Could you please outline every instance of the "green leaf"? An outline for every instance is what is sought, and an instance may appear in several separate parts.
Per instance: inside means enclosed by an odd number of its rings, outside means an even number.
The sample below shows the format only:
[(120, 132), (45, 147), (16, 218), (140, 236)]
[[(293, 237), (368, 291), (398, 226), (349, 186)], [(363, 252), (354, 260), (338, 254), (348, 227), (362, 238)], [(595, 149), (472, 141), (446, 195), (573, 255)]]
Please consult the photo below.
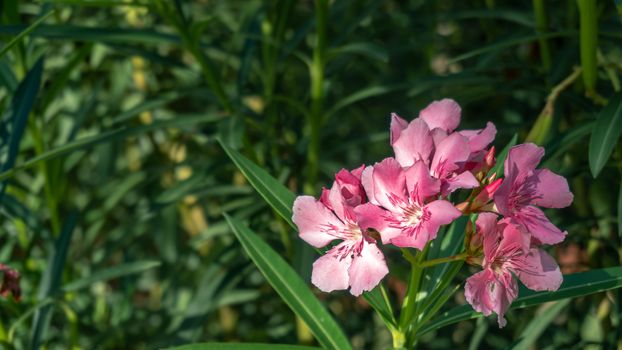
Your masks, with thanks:
[(503, 175), (504, 169), (504, 163), (506, 159), (510, 149), (516, 145), (518, 139), (518, 135), (514, 133), (514, 135), (510, 141), (503, 149), (496, 158), (496, 163), (494, 167), (488, 172), (487, 177), (489, 177), (493, 174), (497, 173), (496, 177), (498, 178)]
[(3, 180), (14, 175), (16, 171), (29, 168), (43, 161), (54, 159), (72, 152), (89, 148), (102, 143), (110, 142), (145, 133), (156, 130), (174, 127), (182, 128), (204, 123), (214, 122), (222, 119), (222, 116), (206, 115), (202, 115), (194, 117), (188, 117), (157, 121), (151, 124), (137, 127), (123, 127), (118, 129), (107, 131), (103, 131), (96, 135), (89, 137), (85, 137), (50, 150), (39, 155), (9, 170), (0, 173), (0, 180)]
[[(60, 232), (60, 235), (55, 244), (54, 249), (48, 260), (47, 267), (42, 277), (38, 293), (39, 300), (42, 300), (54, 297), (60, 286), (62, 275), (65, 265), (70, 242), (74, 232), (78, 216), (76, 212), (72, 212), (67, 218)], [(31, 348), (35, 349), (39, 349), (42, 341), (46, 335), (47, 329), (51, 320), (51, 306), (49, 305), (35, 311), (31, 333)]]
[(169, 348), (167, 350), (319, 350), (319, 348), (306, 346), (279, 344), (242, 343), (202, 343), (200, 344), (192, 344)]
[(306, 284), (287, 263), (284, 259), (277, 254), (274, 250), (255, 233), (235, 219), (225, 215), (227, 221), (246, 252), (270, 284), (287, 304), (307, 325), (318, 341), (323, 347), (331, 349), (351, 349), (349, 342), (335, 321), (309, 289)]
[(550, 305), (540, 312), (527, 326), (522, 332), (518, 339), (511, 348), (514, 350), (526, 350), (534, 348), (534, 344), (541, 335), (555, 318), (569, 303), (571, 299), (565, 299), (557, 302), (552, 305)]
[(346, 54), (352, 54), (350, 53), (359, 54), (377, 60), (384, 63), (388, 63), (389, 59), (389, 55), (385, 46), (377, 45), (373, 43), (369, 42), (360, 42), (358, 43), (351, 43), (335, 48), (329, 50), (327, 54), (329, 60), (333, 59), (341, 55)]
[(593, 177), (597, 177), (607, 162), (622, 132), (622, 91), (615, 94), (601, 112), (591, 135), (589, 146), (589, 164)]
[(617, 206), (617, 212), (618, 230), (618, 234), (621, 238), (622, 236), (622, 185), (621, 185), (619, 190)]
[(397, 323), (395, 319), (391, 305), (383, 285), (381, 283), (375, 288), (369, 292), (365, 292), (363, 295), (366, 300), (378, 314), (386, 325), (391, 329), (396, 327)]
[[(606, 268), (579, 273), (564, 276), (564, 281), (559, 289), (554, 292), (535, 292), (521, 287), (519, 295), (523, 295), (514, 301), (510, 308), (513, 309), (523, 308), (548, 302), (578, 297), (601, 292), (622, 287), (622, 266)], [(482, 314), (473, 310), (470, 305), (464, 305), (455, 308), (444, 313), (436, 319), (432, 321), (421, 329), (420, 334), (426, 333), (451, 324), (465, 320), (481, 317)]]
[(96, 282), (103, 281), (139, 273), (156, 267), (160, 265), (160, 261), (138, 261), (124, 264), (105, 269), (98, 271), (93, 274), (80, 279), (78, 279), (68, 283), (61, 289), (66, 292), (72, 292), (89, 286)]
[(10, 42), (3, 46), (0, 52), (0, 58), (9, 50), (18, 43), (26, 36), (30, 33), (37, 27), (42, 24), (45, 20), (53, 14), (53, 11), (50, 11), (38, 19), (29, 26), (24, 30), (14, 37)]
[[(16, 160), (22, 138), (27, 124), (28, 118), (33, 107), (40, 86), (43, 69), (43, 58), (40, 58), (30, 70), (19, 85), (12, 99), (10, 107), (0, 124), (0, 148), (4, 153), (5, 142), (8, 142), (8, 147), (6, 151), (6, 159), (2, 165), (1, 170), (5, 172), (12, 169)], [(4, 193), (5, 187), (3, 183), (0, 196)]]
[(263, 169), (248, 159), (238, 152), (226, 145), (221, 141), (219, 141), (221, 146), (230, 158), (250, 183), (264, 199), (282, 218), (288, 222), (291, 227), (296, 228), (291, 218), (292, 216), (292, 208), (295, 197), (293, 193), (280, 183)]

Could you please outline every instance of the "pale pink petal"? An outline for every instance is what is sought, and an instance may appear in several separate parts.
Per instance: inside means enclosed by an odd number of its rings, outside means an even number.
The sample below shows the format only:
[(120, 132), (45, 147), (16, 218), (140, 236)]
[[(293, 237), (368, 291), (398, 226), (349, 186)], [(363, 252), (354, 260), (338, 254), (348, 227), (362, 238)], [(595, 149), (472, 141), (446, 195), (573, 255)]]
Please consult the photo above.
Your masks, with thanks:
[(344, 224), (335, 216), (333, 212), (324, 206), (321, 202), (317, 201), (312, 196), (298, 196), (294, 202), (293, 209), (293, 215), (292, 219), (298, 228), (300, 237), (308, 243), (315, 247), (319, 248), (325, 246), (333, 240), (337, 238), (334, 234), (329, 234), (327, 229), (330, 227), (345, 228)]
[(525, 256), (523, 263), (526, 268), (516, 271), (518, 277), (525, 286), (536, 291), (556, 291), (564, 280), (556, 260), (543, 250), (534, 248), (530, 250), (529, 255)]
[(445, 139), (448, 135), (447, 131), (444, 130), (439, 128), (436, 128), (431, 130), (431, 135), (434, 142), (434, 146), (437, 147)]
[(434, 178), (430, 175), (429, 168), (425, 165), (423, 161), (418, 161), (405, 171), (407, 189), (411, 196), (411, 197), (415, 196), (418, 203), (423, 203), (424, 199), (436, 195), (440, 192), (440, 181)]
[(480, 184), (476, 177), (469, 171), (465, 171), (458, 175), (449, 177), (445, 179), (443, 189), (443, 193), (446, 194), (450, 193), (458, 189), (469, 189), (479, 187)]
[(512, 177), (506, 177), (499, 186), (499, 187), (493, 195), (493, 199), (496, 207), (500, 214), (507, 216), (512, 215), (512, 211), (510, 207), (510, 196), (512, 192)]
[(370, 203), (366, 203), (355, 208), (354, 211), (356, 215), (358, 224), (363, 231), (371, 228), (379, 232), (383, 243), (388, 244), (392, 238), (399, 236), (402, 232), (401, 229), (390, 226), (386, 219), (388, 217), (392, 217), (394, 214), (378, 207)]
[(486, 149), (489, 144), (493, 141), (495, 137), (497, 132), (496, 128), (493, 123), (490, 122), (489, 121), (484, 129), (476, 130), (463, 130), (458, 132), (468, 138), (471, 152), (477, 152)]
[(536, 168), (544, 154), (544, 149), (532, 143), (527, 143), (514, 146), (510, 150), (504, 164), (504, 171), (506, 178), (512, 171), (516, 174), (527, 174), (531, 172)]
[(563, 208), (568, 206), (572, 203), (573, 195), (570, 191), (568, 185), (567, 180), (563, 177), (552, 172), (547, 169), (536, 170), (534, 174), (537, 179), (535, 190), (535, 198), (532, 203), (543, 207), (552, 208)]
[(429, 240), (430, 242), (430, 236), (428, 232), (422, 229), (416, 230), (413, 234), (403, 233), (391, 239), (390, 243), (396, 246), (401, 247), (410, 247), (418, 249), (422, 251)]
[(428, 125), (430, 129), (440, 128), (448, 132), (454, 131), (459, 126), (461, 115), (461, 108), (453, 99), (444, 99), (442, 100), (433, 102), (420, 112), (420, 116)]
[(373, 173), (374, 170), (372, 166), (367, 166), (363, 171), (361, 175), (361, 182), (364, 189), (366, 193), (367, 199), (371, 204), (380, 205), (375, 198), (374, 194)]
[(394, 150), (396, 160), (404, 167), (411, 166), (415, 161), (422, 160), (427, 164), (429, 163), (429, 159), (434, 147), (434, 143), (427, 125), (423, 120), (417, 118), (410, 123), (406, 129), (402, 130), (400, 135), (392, 145)]
[(348, 219), (346, 214), (343, 195), (342, 197), (341, 192), (341, 187), (335, 181), (328, 194), (328, 198), (331, 208), (334, 212), (337, 217), (343, 222), (344, 222)]
[(492, 287), (490, 291), (491, 299), (493, 306), (493, 310), (498, 316), (498, 322), (500, 329), (506, 325), (506, 321), (504, 315), (518, 295), (518, 284), (510, 272), (497, 275), (497, 280)]
[(467, 302), (472, 306), (475, 311), (481, 312), (484, 316), (488, 316), (492, 313), (494, 306), (489, 294), (489, 285), (495, 283), (494, 273), (491, 271), (486, 269), (475, 274), (467, 278), (464, 291)]
[(394, 158), (386, 158), (381, 162), (374, 165), (374, 170), (372, 175), (374, 195), (376, 201), (383, 207), (392, 211), (396, 211), (395, 200), (405, 201), (406, 197), (405, 188), (405, 176), (401, 166)]
[(549, 220), (541, 210), (533, 206), (524, 206), (514, 213), (514, 217), (523, 225), (524, 225), (528, 232), (540, 242), (544, 244), (557, 244), (564, 240), (567, 232), (563, 232), (549, 221)]
[(311, 280), (314, 285), (324, 292), (330, 292), (336, 290), (343, 290), (348, 288), (349, 280), (348, 270), (352, 262), (352, 258), (348, 257), (341, 259), (337, 252), (339, 248), (348, 246), (351, 242), (343, 242), (334, 247), (324, 255), (317, 259), (313, 265)]
[(467, 138), (457, 133), (453, 133), (443, 140), (438, 146), (435, 152), (433, 160), (431, 165), (432, 175), (438, 178), (442, 178), (459, 168), (459, 163), (465, 162), (468, 158), (470, 154), (470, 151)]
[(424, 218), (421, 223), (422, 231), (427, 232), (429, 236), (429, 240), (435, 239), (438, 230), (441, 225), (447, 225), (463, 214), (448, 201), (444, 200), (436, 200), (423, 207), (424, 213), (426, 212), (429, 216), (428, 218)]
[(495, 253), (495, 258), (499, 258), (503, 259), (506, 257), (514, 255), (518, 251), (523, 251), (525, 255), (528, 254), (530, 246), (531, 238), (529, 234), (523, 229), (519, 222), (512, 218), (504, 218), (498, 222), (498, 228), (501, 229), (501, 239)]
[(364, 240), (363, 241), (363, 247), (359, 254), (355, 254), (349, 269), (349, 282), (351, 287), (350, 291), (353, 296), (358, 296), (365, 291), (370, 291), (388, 274), (388, 270), (384, 256), (375, 243), (370, 243)]
[(492, 237), (496, 242), (497, 238), (495, 235), (495, 232), (497, 228), (497, 220), (498, 216), (493, 213), (485, 212), (479, 214), (475, 223), (477, 232), (481, 233), (485, 237)]
[(395, 113), (391, 113), (390, 134), (390, 142), (392, 146), (395, 142), (400, 136), (401, 132), (408, 126), (408, 122), (400, 117)]

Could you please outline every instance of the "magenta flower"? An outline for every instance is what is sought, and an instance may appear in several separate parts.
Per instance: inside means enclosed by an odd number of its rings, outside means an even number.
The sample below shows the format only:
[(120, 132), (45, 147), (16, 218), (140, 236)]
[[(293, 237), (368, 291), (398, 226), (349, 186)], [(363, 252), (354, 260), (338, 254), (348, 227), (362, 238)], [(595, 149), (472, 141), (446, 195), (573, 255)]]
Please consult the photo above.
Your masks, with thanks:
[(383, 255), (376, 245), (376, 241), (361, 229), (354, 213), (354, 208), (365, 202), (366, 198), (360, 179), (364, 166), (350, 172), (342, 170), (336, 175), (336, 179), (330, 190), (324, 189), (320, 201), (310, 196), (298, 196), (294, 203), (292, 220), (298, 228), (300, 237), (314, 247), (323, 248), (334, 240), (342, 240), (342, 242), (333, 247), (324, 255), (317, 259), (313, 265), (312, 278), (312, 283), (323, 291), (328, 292), (350, 288), (350, 293), (358, 297), (363, 291), (371, 291), (389, 271)]
[(373, 228), (380, 233), (383, 243), (390, 243), (402, 247), (413, 247), (421, 250), (427, 242), (435, 238), (440, 225), (448, 224), (461, 215), (460, 211), (455, 208), (450, 202), (443, 200), (429, 200), (440, 192), (440, 181), (430, 176), (429, 171), (423, 160), (419, 160), (404, 170), (395, 158), (387, 158), (381, 162), (365, 169), (362, 176), (362, 182), (370, 202), (359, 206), (355, 210), (360, 225), (364, 228)]
[(555, 260), (543, 250), (532, 247), (525, 249), (525, 240), (528, 240), (528, 235), (523, 234), (521, 226), (516, 223), (511, 219), (506, 218), (497, 222), (497, 215), (492, 213), (480, 213), (476, 222), (476, 235), (482, 235), (484, 255), (482, 265), (484, 270), (468, 278), (465, 287), (465, 297), (475, 310), (481, 312), (487, 316), (493, 312), (497, 314), (499, 327), (505, 326), (504, 314), (518, 294), (518, 285), (512, 274), (517, 276), (525, 286), (533, 290), (540, 291), (546, 290), (551, 291), (557, 290), (561, 284), (563, 277)]
[(561, 208), (569, 206), (573, 200), (573, 196), (569, 189), (568, 184), (565, 178), (546, 169), (535, 170), (544, 154), (544, 149), (533, 144), (528, 143), (515, 146), (509, 152), (504, 164), (505, 179), (493, 197), (498, 212), (507, 217), (511, 217), (524, 226), (529, 233), (540, 243), (553, 244), (563, 241), (567, 232), (563, 232), (551, 223), (541, 210), (534, 205), (550, 208)]

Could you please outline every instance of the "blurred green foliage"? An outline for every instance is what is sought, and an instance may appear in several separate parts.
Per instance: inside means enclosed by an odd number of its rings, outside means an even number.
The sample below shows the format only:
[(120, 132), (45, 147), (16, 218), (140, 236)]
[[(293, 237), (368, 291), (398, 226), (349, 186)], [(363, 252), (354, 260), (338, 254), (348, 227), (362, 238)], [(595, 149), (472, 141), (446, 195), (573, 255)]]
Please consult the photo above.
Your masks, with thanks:
[[(202, 341), (232, 341), (315, 344), (313, 338), (248, 259), (222, 215), (246, 222), (308, 281), (314, 255), (283, 219), (260, 198), (216, 141), (241, 152), (296, 193), (318, 194), (337, 170), (372, 163), (391, 154), (387, 136), (391, 111), (411, 120), (430, 101), (450, 96), (462, 104), (464, 128), (481, 128), (489, 119), (497, 125), (499, 150), (516, 134), (546, 147), (546, 166), (568, 178), (576, 198), (572, 207), (551, 216), (555, 223), (569, 231), (568, 239), (554, 252), (565, 273), (622, 264), (622, 192), (620, 185), (622, 150), (618, 141), (622, 125), (619, 75), (622, 71), (622, 23), (614, 1), (601, 0), (510, 2), (488, 1), (271, 0), (217, 1), (48, 0), (32, 2), (8, 0), (1, 2), (0, 101), (0, 196), (1, 231), (0, 260), (21, 272), (22, 301), (0, 299), (0, 343), (7, 349), (49, 348), (151, 349)], [(515, 344), (526, 347), (525, 333), (538, 348), (610, 349), (622, 346), (620, 291), (616, 290), (566, 302), (508, 313), (508, 326), (499, 331), (492, 320), (464, 321), (422, 336), (418, 347), (431, 349), (504, 348)], [(390, 335), (366, 303), (344, 293), (318, 294), (356, 348), (385, 349), (391, 345)], [(394, 300), (404, 294), (406, 269), (397, 251), (388, 254), (394, 276), (385, 283)], [(556, 314), (537, 324), (529, 321), (550, 310)], [(461, 291), (448, 304), (465, 304)], [(470, 273), (465, 267), (457, 275), (461, 281)]]

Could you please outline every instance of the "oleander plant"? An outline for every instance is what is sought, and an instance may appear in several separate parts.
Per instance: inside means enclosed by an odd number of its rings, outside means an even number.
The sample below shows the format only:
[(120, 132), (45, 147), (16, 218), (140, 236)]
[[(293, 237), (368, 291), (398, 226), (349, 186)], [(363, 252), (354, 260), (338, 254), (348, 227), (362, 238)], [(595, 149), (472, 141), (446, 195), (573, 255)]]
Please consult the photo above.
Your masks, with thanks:
[(622, 349), (622, 40), (622, 3), (610, 0), (503, 2), (498, 1), (258, 0), (207, 1), (155, 0), (4, 0), (0, 5), (0, 343), (6, 349), (342, 350), (361, 349)]

